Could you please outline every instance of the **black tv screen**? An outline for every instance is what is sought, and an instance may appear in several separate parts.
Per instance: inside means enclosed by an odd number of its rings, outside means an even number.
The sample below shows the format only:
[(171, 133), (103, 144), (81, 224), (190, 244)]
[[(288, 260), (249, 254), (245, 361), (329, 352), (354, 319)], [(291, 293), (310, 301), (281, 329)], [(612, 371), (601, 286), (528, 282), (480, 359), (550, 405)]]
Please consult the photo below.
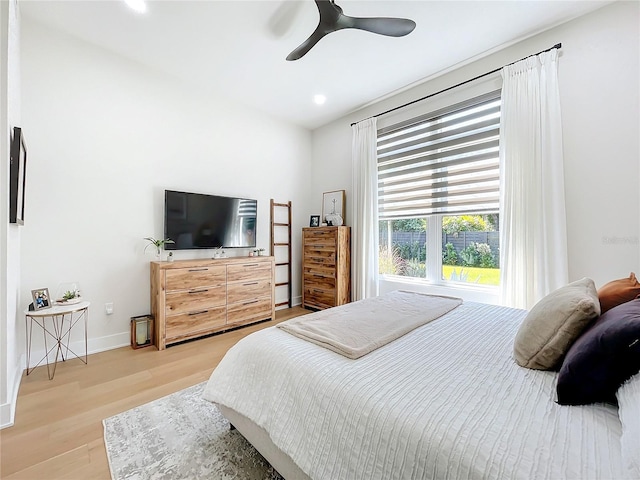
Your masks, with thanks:
[(257, 200), (204, 194), (165, 190), (165, 237), (176, 242), (163, 245), (166, 250), (173, 250), (211, 248), (247, 248), (256, 246), (256, 232)]

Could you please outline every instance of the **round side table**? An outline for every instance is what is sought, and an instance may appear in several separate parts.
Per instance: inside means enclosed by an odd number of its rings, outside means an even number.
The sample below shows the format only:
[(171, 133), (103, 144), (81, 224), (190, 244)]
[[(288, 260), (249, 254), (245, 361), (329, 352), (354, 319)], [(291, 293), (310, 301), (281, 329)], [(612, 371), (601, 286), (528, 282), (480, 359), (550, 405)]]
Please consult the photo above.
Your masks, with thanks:
[[(55, 305), (49, 308), (32, 311), (27, 309), (24, 311), (25, 319), (27, 350), (27, 376), (36, 368), (46, 361), (48, 376), (50, 380), (54, 378), (57, 363), (60, 358), (63, 362), (68, 359), (70, 354), (87, 365), (87, 334), (88, 312), (90, 301), (82, 301), (76, 304), (66, 305)], [(45, 355), (32, 368), (30, 359), (34, 323), (42, 330), (45, 349)], [(85, 351), (83, 356), (77, 354), (69, 348), (71, 329), (79, 323), (84, 323), (84, 341)], [(55, 360), (51, 363), (48, 359), (55, 349)]]

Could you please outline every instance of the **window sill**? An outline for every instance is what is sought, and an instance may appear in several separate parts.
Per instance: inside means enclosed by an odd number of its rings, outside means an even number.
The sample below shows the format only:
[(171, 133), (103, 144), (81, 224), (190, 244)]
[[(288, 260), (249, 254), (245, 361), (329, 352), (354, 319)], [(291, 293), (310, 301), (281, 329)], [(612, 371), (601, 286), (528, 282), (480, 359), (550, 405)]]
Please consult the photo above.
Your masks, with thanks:
[(499, 304), (499, 287), (470, 284), (459, 282), (436, 283), (425, 280), (407, 277), (388, 275), (381, 275), (379, 278), (379, 294), (387, 293), (394, 290), (402, 289), (432, 294), (456, 296), (468, 301), (491, 304)]

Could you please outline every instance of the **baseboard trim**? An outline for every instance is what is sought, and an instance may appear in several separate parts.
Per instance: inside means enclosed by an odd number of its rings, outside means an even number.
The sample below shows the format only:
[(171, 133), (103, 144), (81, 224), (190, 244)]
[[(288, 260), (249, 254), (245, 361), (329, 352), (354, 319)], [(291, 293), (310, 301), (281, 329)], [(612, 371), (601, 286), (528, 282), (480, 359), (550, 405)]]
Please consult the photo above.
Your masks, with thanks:
[(88, 354), (92, 354), (123, 347), (131, 345), (131, 335), (129, 331), (88, 340)]
[(13, 406), (15, 405), (15, 401), (14, 403), (5, 403), (0, 406), (0, 429), (2, 429), (13, 426), (14, 422), (14, 415)]
[[(89, 355), (130, 345), (130, 332), (124, 332), (116, 334), (90, 339), (88, 339), (87, 346), (87, 355)], [(45, 356), (45, 349), (31, 351), (29, 368), (33, 367)], [(85, 348), (84, 341), (72, 341), (69, 346), (70, 350), (82, 357), (84, 356)], [(55, 355), (49, 354), (50, 362), (53, 362)], [(21, 363), (26, 369), (26, 359)], [(39, 365), (46, 365), (46, 361)]]
[(15, 406), (16, 408), (18, 394), (22, 377), (23, 367), (25, 361), (22, 356), (15, 369), (13, 379), (13, 388), (11, 402), (0, 405), (0, 429), (13, 426), (15, 419)]

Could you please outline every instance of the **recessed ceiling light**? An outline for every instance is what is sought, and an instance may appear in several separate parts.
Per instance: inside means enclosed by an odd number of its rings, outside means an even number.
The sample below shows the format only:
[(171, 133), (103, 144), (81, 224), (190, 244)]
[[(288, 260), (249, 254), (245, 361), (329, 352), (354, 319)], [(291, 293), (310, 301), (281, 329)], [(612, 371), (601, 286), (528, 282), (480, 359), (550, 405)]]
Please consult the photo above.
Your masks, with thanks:
[(316, 95), (314, 95), (314, 103), (316, 103), (318, 105), (322, 105), (326, 102), (326, 98), (324, 95), (318, 94)]
[(137, 12), (142, 13), (146, 12), (146, 1), (144, 0), (124, 0), (127, 5), (131, 8)]

